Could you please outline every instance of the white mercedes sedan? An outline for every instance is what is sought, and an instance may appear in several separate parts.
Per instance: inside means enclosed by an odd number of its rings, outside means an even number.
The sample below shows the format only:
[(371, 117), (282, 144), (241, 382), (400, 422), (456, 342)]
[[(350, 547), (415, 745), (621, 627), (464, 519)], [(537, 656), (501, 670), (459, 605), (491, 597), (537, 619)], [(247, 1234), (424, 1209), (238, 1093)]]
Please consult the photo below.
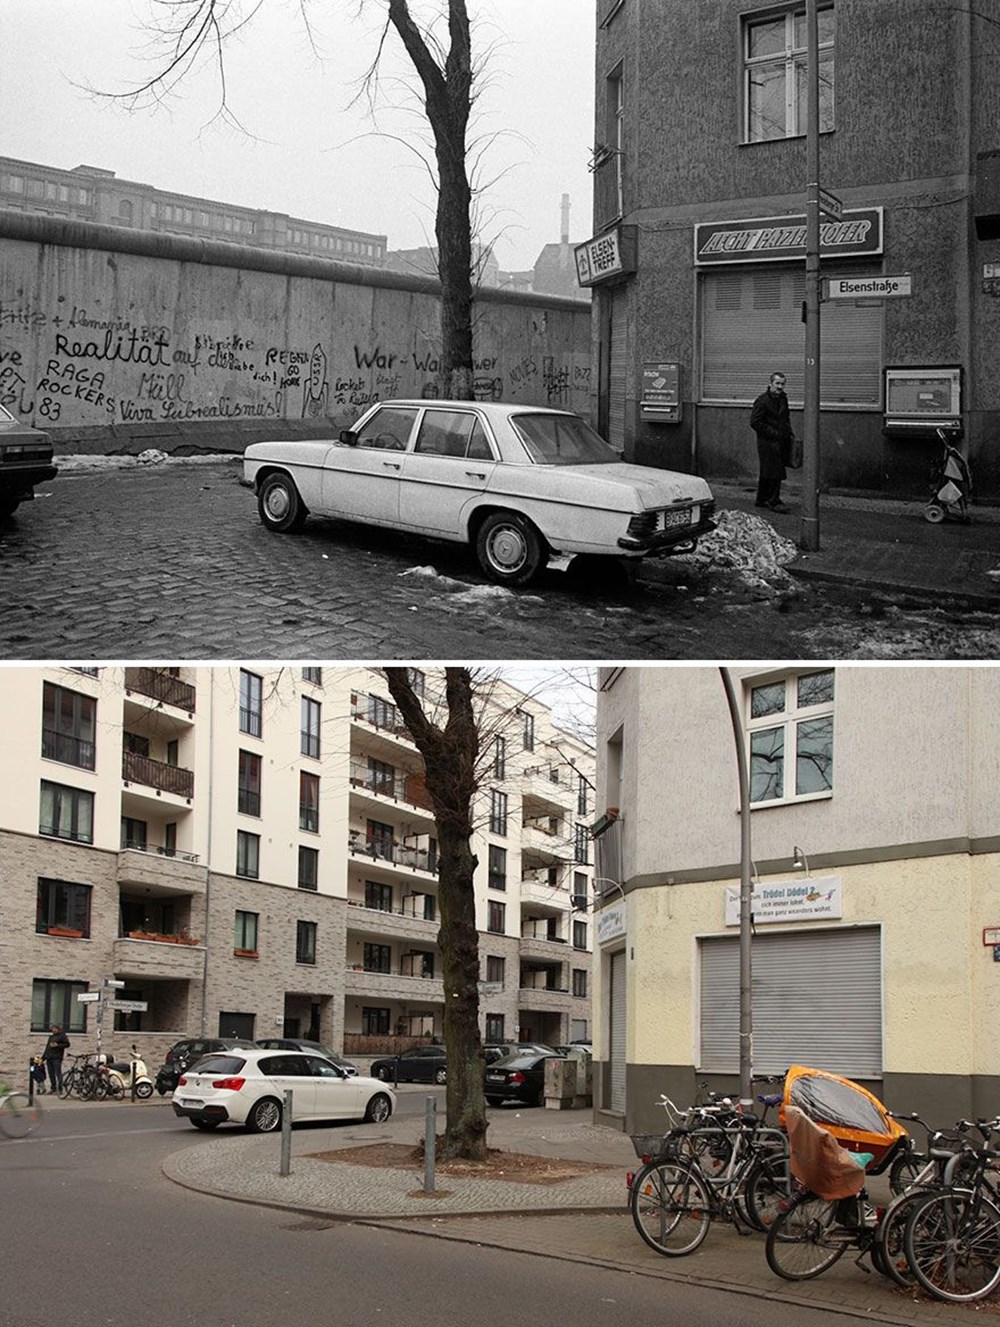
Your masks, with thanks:
[(374, 404), (340, 439), (261, 442), (246, 447), (243, 476), (257, 494), (260, 519), (270, 531), (300, 531), (308, 514), (387, 527), (414, 534), (470, 544), (487, 576), (503, 585), (526, 585), (551, 561), (565, 565), (573, 554), (636, 559), (647, 555), (691, 552), (700, 536), (715, 528), (713, 495), (706, 481), (694, 475), (627, 464), (581, 417), (565, 411), (514, 404), (435, 400), (392, 400)]

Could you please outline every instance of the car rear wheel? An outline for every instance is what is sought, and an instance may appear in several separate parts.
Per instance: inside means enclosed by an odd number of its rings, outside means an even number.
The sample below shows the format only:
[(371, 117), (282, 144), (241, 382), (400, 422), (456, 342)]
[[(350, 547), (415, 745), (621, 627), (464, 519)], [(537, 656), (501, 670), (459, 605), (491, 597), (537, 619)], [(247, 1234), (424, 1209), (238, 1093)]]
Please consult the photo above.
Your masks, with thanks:
[(440, 1068), (434, 1072), (434, 1080), (436, 1084), (443, 1085), (446, 1081), (446, 1069)]
[(0, 520), (11, 516), (20, 504), (20, 499), (11, 497), (0, 496)]
[(267, 476), (259, 488), (258, 509), (262, 523), (272, 532), (295, 533), (302, 529), (307, 513), (293, 480), (286, 474), (277, 473)]
[(383, 1082), (389, 1081), (392, 1076), (388, 1066), (382, 1065), (377, 1068), (374, 1076)]
[(255, 1103), (249, 1114), (247, 1120), (247, 1126), (251, 1131), (263, 1133), (276, 1131), (280, 1126), (282, 1112), (280, 1103), (275, 1098), (264, 1098)]
[(390, 1117), (392, 1109), (390, 1098), (382, 1093), (378, 1093), (369, 1100), (364, 1117), (365, 1121), (379, 1123), (383, 1122)]
[(526, 517), (514, 512), (493, 512), (485, 518), (479, 528), (476, 539), (476, 554), (483, 571), (495, 582), (507, 585), (526, 585), (537, 577), (547, 562), (547, 554), (543, 539), (536, 528)]

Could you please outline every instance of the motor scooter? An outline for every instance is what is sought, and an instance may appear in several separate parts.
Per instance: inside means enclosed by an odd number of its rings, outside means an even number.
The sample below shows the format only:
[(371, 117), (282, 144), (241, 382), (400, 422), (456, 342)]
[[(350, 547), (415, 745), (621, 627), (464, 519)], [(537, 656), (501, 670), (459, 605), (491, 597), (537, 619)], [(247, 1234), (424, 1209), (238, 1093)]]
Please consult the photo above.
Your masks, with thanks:
[(147, 1066), (138, 1053), (137, 1047), (133, 1045), (131, 1049), (131, 1059), (127, 1061), (108, 1059), (106, 1067), (110, 1090), (116, 1095), (134, 1094), (138, 1099), (147, 1099), (153, 1095), (154, 1085), (148, 1074)]

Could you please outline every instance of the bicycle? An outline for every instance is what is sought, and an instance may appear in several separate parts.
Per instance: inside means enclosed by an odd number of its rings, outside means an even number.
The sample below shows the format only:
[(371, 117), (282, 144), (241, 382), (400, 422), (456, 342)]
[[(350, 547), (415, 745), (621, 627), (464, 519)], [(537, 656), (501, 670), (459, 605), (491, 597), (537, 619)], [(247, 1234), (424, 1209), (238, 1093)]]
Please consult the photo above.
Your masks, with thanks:
[(96, 1063), (90, 1063), (97, 1058), (93, 1052), (73, 1056), (73, 1064), (63, 1076), (59, 1095), (63, 1100), (76, 1095), (82, 1100), (100, 1099), (107, 1094), (107, 1078), (100, 1073), (100, 1066)]
[[(726, 1115), (716, 1124), (676, 1127), (662, 1138), (659, 1150), (629, 1182), (629, 1208), (638, 1233), (651, 1249), (666, 1256), (684, 1256), (696, 1250), (705, 1239), (712, 1219), (729, 1219), (741, 1235), (766, 1229), (779, 1202), (788, 1194), (789, 1178), (785, 1134), (764, 1124), (753, 1113), (740, 1113), (729, 1101)], [(781, 1098), (760, 1098), (769, 1107)], [(697, 1107), (687, 1114), (697, 1116)]]
[(0, 1130), (7, 1138), (23, 1138), (35, 1132), (41, 1122), (42, 1112), (40, 1105), (31, 1099), (27, 1093), (13, 1090), (4, 1082), (0, 1082)]
[(945, 1168), (945, 1187), (924, 1197), (911, 1213), (904, 1236), (905, 1253), (918, 1284), (935, 1298), (951, 1302), (970, 1302), (986, 1297), (1000, 1284), (1000, 1201), (990, 1173), (1000, 1168), (1000, 1153), (989, 1145), (989, 1138), (1000, 1126), (1000, 1118), (978, 1125), (985, 1135), (984, 1146), (957, 1153)]

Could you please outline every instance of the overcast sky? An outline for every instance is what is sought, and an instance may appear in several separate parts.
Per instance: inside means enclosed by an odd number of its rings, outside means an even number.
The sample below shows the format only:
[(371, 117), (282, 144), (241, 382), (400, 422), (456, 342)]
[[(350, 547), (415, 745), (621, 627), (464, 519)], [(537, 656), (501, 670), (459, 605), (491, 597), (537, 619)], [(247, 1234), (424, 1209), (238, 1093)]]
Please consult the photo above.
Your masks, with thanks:
[[(0, 98), (1, 153), (68, 169), (83, 163), (112, 170), (119, 176), (164, 188), (387, 235), (390, 248), (415, 248), (433, 238), (433, 192), (425, 168), (403, 143), (376, 136), (364, 102), (350, 105), (375, 54), (385, 8), (377, 0), (305, 0), (320, 56), (311, 50), (296, 0), (262, 0), (260, 10), (226, 54), (228, 108), (247, 132), (213, 119), (220, 103), (217, 69), (206, 60), (164, 108), (128, 113), (118, 104), (89, 96), (75, 84), (116, 92), (144, 82), (160, 64), (149, 50), (148, 18), (157, 0), (4, 0)], [(494, 48), (479, 105), (479, 133), (500, 136), (487, 154), (484, 177), (500, 177), (487, 193), (485, 237), (500, 236), (495, 252), (502, 269), (529, 269), (544, 244), (559, 241), (561, 194), (571, 195), (571, 240), (580, 242), (591, 234), (591, 177), (586, 167), (593, 138), (594, 0), (469, 0), (477, 51)], [(405, 98), (395, 74), (410, 73), (394, 33), (387, 41), (380, 128), (413, 144), (423, 119), (394, 105)], [(233, 7), (249, 12), (254, 0), (233, 0)], [(414, 0), (417, 13), (435, 8), (428, 0)]]

